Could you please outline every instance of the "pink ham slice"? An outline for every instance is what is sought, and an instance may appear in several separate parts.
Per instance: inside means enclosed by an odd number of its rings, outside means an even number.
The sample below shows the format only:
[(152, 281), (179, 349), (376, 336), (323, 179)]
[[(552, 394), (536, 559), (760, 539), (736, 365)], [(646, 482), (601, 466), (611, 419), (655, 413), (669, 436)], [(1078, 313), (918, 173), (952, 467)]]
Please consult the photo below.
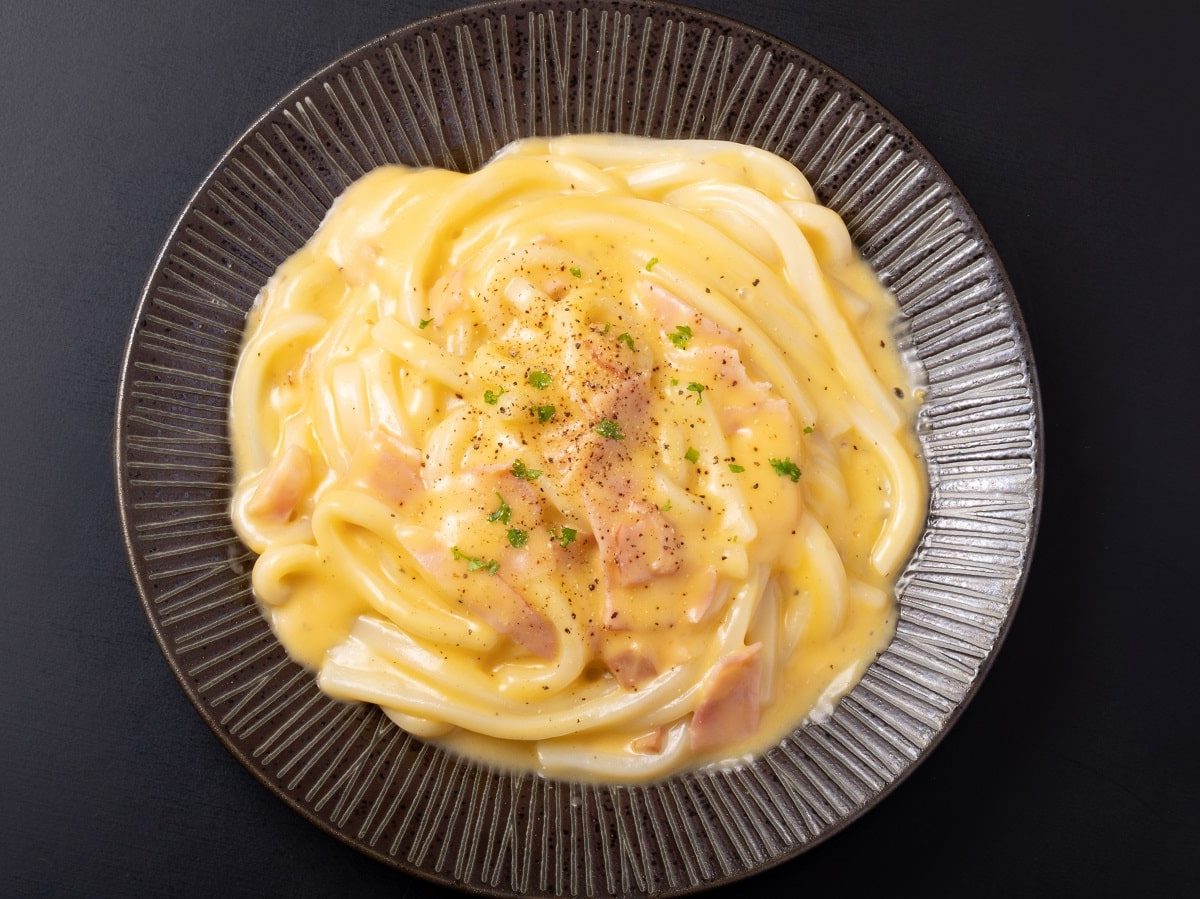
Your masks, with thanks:
[(259, 482), (247, 509), (253, 514), (278, 522), (285, 522), (292, 516), (312, 478), (312, 460), (310, 454), (302, 448), (293, 444), (271, 462)]
[(468, 572), (463, 561), (455, 559), (451, 550), (438, 542), (434, 536), (409, 532), (400, 541), (436, 585), (445, 592), (460, 599), (467, 610), (534, 655), (544, 658), (552, 658), (558, 653), (558, 638), (552, 623), (530, 606), (523, 596), (502, 576), (492, 575), (484, 571)]
[(604, 371), (626, 378), (632, 375), (634, 358), (626, 346), (609, 336), (593, 333), (583, 338), (583, 353), (580, 358), (587, 359)]
[(629, 485), (620, 479), (611, 477), (606, 481), (585, 483), (584, 498), (589, 522), (598, 545), (606, 583), (603, 622), (605, 629), (612, 631), (626, 630), (631, 625), (622, 611), (623, 602), (632, 601), (624, 589), (645, 585), (655, 579), (675, 574), (682, 562), (683, 546), (674, 527), (657, 507), (629, 498)]
[(554, 658), (558, 652), (558, 640), (552, 623), (532, 608), (521, 594), (511, 585), (500, 577), (491, 602), (478, 602), (474, 605), (476, 613), (493, 627), (536, 656), (543, 658)]
[(497, 481), (496, 491), (511, 502), (518, 501), (523, 505), (519, 512), (523, 521), (530, 525), (541, 524), (544, 510), (544, 496), (534, 484), (527, 480), (516, 477), (511, 471), (511, 467), (507, 467), (500, 475)]
[[(640, 356), (615, 339), (605, 339), (599, 334), (588, 335), (578, 349), (578, 364), (586, 366), (575, 400), (592, 414), (587, 421), (569, 422), (546, 441), (546, 459), (561, 474), (560, 486), (578, 486), (582, 494), (584, 510), (597, 543), (604, 574), (605, 597), (604, 628), (611, 631), (630, 627), (620, 607), (629, 596), (616, 595), (624, 588), (638, 587), (676, 572), (682, 563), (682, 545), (671, 522), (655, 507), (639, 499), (631, 448), (645, 440), (650, 418), (649, 373), (638, 370)], [(596, 432), (596, 425), (603, 420), (617, 421), (625, 437), (611, 440)]]
[(643, 435), (649, 408), (648, 383), (645, 374), (615, 380), (593, 395), (590, 404), (595, 415), (617, 420), (626, 435), (624, 440), (609, 440), (597, 434), (593, 428), (575, 435), (573, 449), (563, 454), (563, 462), (574, 462), (579, 474), (586, 513), (599, 546), (602, 561), (611, 580), (623, 586), (643, 584), (658, 576), (673, 573), (679, 566), (679, 545), (674, 529), (659, 509), (635, 498), (630, 446)]
[(420, 455), (416, 449), (406, 444), (389, 431), (379, 428), (359, 443), (351, 464), (351, 478), (372, 494), (394, 505), (401, 505), (422, 487), (420, 472)]
[[(647, 376), (643, 374), (623, 379), (599, 379), (588, 383), (577, 400), (591, 415), (576, 418), (545, 434), (543, 441), (543, 453), (558, 475), (558, 483), (564, 489), (582, 489), (593, 493), (606, 490), (616, 480), (626, 480), (631, 466), (630, 446), (636, 443), (644, 432), (649, 405)], [(610, 440), (600, 435), (594, 428), (604, 419), (616, 421), (626, 437), (622, 440)]]
[(741, 388), (737, 394), (743, 401), (739, 404), (718, 404), (717, 413), (723, 429), (727, 432), (733, 432), (750, 424), (755, 418), (776, 419), (784, 418), (790, 415), (790, 406), (780, 397), (771, 395), (770, 383), (754, 380), (748, 373), (738, 351), (732, 347), (721, 345), (714, 345), (694, 350), (697, 360), (707, 360), (720, 386)]
[(702, 752), (730, 744), (755, 731), (759, 722), (761, 669), (759, 655), (762, 643), (756, 643), (740, 651), (724, 657), (714, 666), (706, 681), (703, 697), (693, 716), (690, 728), (690, 744), (693, 751)]
[(738, 340), (737, 335), (714, 322), (678, 296), (657, 284), (646, 283), (641, 286), (639, 301), (665, 332), (672, 332), (680, 325), (691, 327), (695, 333), (721, 338), (725, 343)]
[(630, 745), (631, 749), (635, 752), (643, 754), (657, 754), (661, 752), (665, 744), (666, 728), (661, 726), (652, 731), (635, 738)]
[(721, 345), (713, 345), (697, 351), (697, 357), (710, 359), (717, 377), (722, 383), (732, 386), (744, 385), (752, 387), (756, 392), (765, 396), (770, 386), (764, 382), (753, 381), (745, 368), (739, 352), (732, 347)]
[(662, 512), (654, 508), (629, 514), (612, 532), (612, 554), (608, 561), (613, 570), (617, 583), (623, 586), (639, 586), (657, 578), (674, 574), (681, 565), (682, 546), (674, 528)]
[(605, 656), (604, 661), (609, 670), (621, 686), (628, 690), (636, 690), (643, 684), (653, 679), (659, 673), (652, 659), (643, 652), (633, 648), (626, 648)]
[(627, 431), (643, 422), (649, 407), (649, 374), (646, 369), (652, 364), (645, 350), (641, 352), (633, 351), (611, 336), (592, 333), (582, 338), (581, 346), (568, 348), (568, 365), (574, 375), (568, 387), (572, 399), (578, 406), (588, 409), (597, 419), (610, 417), (619, 420)]

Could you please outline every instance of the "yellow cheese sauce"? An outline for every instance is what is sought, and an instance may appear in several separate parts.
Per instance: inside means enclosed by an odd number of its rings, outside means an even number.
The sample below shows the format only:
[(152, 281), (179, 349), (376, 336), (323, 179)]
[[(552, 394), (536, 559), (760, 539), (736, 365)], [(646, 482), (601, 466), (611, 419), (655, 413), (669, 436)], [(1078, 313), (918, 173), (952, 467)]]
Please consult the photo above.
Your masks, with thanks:
[(895, 343), (896, 304), (855, 252), (840, 218), (817, 202), (799, 170), (766, 152), (731, 143), (587, 136), (517, 141), (476, 174), (384, 166), (348, 188), (309, 243), (279, 267), (252, 311), (231, 397), (231, 433), (238, 479), (231, 511), (238, 533), (255, 552), (254, 591), (283, 646), (335, 697), (378, 703), (401, 727), (477, 758), (552, 775), (630, 782), (763, 751), (812, 714), (825, 715), (892, 638), (895, 583), (923, 525), (928, 487), (913, 430), (920, 392)]

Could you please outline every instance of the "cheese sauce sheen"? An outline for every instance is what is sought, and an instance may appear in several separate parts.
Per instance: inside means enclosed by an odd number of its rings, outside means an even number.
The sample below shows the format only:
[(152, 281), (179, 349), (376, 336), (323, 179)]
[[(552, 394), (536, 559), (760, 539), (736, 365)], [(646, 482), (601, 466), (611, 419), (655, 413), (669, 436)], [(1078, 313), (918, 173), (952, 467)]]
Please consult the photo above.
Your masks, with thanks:
[(892, 638), (895, 583), (924, 523), (928, 487), (914, 432), (920, 389), (897, 344), (898, 305), (855, 251), (840, 217), (818, 203), (798, 169), (764, 151), (731, 143), (583, 136), (517, 141), (476, 174), (392, 166), (375, 169), (345, 190), (313, 238), (277, 270), (251, 312), (232, 393), (231, 430), (237, 477), (231, 515), (241, 537), (258, 555), (254, 592), (281, 643), (333, 697), (377, 703), (400, 727), (476, 758), (553, 775), (629, 783), (764, 751), (811, 715), (826, 715)]

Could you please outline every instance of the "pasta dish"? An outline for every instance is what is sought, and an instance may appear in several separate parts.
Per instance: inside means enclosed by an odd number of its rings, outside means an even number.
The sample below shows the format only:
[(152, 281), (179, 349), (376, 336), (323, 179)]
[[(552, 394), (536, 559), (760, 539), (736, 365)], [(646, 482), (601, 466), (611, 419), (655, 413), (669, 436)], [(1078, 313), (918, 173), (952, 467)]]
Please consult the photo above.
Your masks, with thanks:
[(237, 474), (231, 513), (238, 534), (255, 553), (253, 592), (283, 645), (334, 698), (378, 704), (401, 728), (476, 758), (553, 775), (631, 783), (764, 750), (807, 718), (827, 714), (892, 637), (895, 584), (924, 524), (928, 484), (913, 429), (921, 392), (896, 343), (897, 304), (858, 255), (839, 216), (820, 204), (796, 167), (765, 151), (727, 142), (575, 135), (517, 141), (474, 174), (391, 166), (375, 169), (345, 190), (310, 241), (277, 269), (251, 311), (232, 391), (230, 432)]

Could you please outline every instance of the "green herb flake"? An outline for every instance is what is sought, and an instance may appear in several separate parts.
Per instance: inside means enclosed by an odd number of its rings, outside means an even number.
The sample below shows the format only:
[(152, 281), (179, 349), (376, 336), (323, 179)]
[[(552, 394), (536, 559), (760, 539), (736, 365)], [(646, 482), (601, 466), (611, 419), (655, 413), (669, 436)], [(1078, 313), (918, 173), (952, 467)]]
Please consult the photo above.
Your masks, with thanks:
[(461, 552), (457, 546), (452, 547), (452, 554), (455, 560), (467, 562), (467, 570), (471, 572), (482, 570), (494, 575), (498, 572), (500, 565), (497, 560), (487, 560), (477, 557), (470, 556)]
[(484, 402), (490, 405), (497, 405), (501, 396), (506, 392), (503, 388), (499, 391), (485, 390), (484, 395)]
[(633, 339), (629, 333), (625, 332), (618, 336), (618, 341), (626, 345), (631, 351), (635, 350), (635, 344)]
[(545, 423), (553, 420), (556, 414), (556, 407), (553, 405), (541, 405), (536, 407), (535, 412), (539, 422)]
[(576, 266), (572, 266), (569, 271), (572, 276), (578, 278), (582, 277), (582, 272), (580, 267)]
[(647, 262), (645, 267), (647, 271), (653, 270), (654, 266), (660, 261), (658, 257), (656, 256), (650, 258)]
[(433, 319), (432, 318), (428, 319), (421, 319), (419, 322), (419, 329), (424, 329), (428, 327), (432, 323)]
[(606, 335), (610, 332), (611, 328), (611, 323), (605, 323), (603, 328), (602, 333)]
[(698, 450), (691, 446), (684, 455), (685, 459), (689, 462), (694, 464), (698, 462), (699, 458), (699, 454)]
[(687, 386), (686, 390), (697, 393), (697, 405), (701, 405), (703, 392), (708, 389), (706, 386), (697, 382), (690, 382)]
[(670, 381), (671, 386), (678, 386), (680, 382), (677, 378), (671, 378)]
[(780, 459), (773, 458), (769, 460), (772, 467), (780, 476), (789, 478), (794, 482), (798, 481), (802, 473), (800, 469), (790, 458)]
[(506, 524), (510, 521), (512, 512), (511, 508), (506, 502), (500, 493), (495, 494), (499, 501), (499, 507), (488, 516), (488, 521)]
[(552, 382), (551, 376), (543, 370), (533, 370), (527, 377), (527, 382), (532, 386), (540, 390), (547, 389)]
[(574, 542), (577, 536), (577, 530), (566, 526), (561, 527), (563, 528), (557, 530), (553, 528), (550, 529), (551, 539), (562, 547), (566, 548)]
[(623, 440), (624, 436), (618, 423), (612, 419), (603, 419), (595, 428), (596, 432), (607, 439), (616, 440)]
[(528, 539), (528, 532), (517, 528), (512, 528), (507, 531), (507, 538), (509, 543), (512, 547), (519, 548), (523, 547), (526, 543)]
[(678, 325), (673, 333), (668, 335), (671, 342), (677, 347), (685, 350), (693, 335), (692, 329), (686, 325)]
[(807, 435), (814, 433), (814, 428), (810, 426), (806, 426), (803, 430), (803, 433)]
[(735, 463), (731, 463), (727, 466), (731, 472), (736, 474), (741, 473), (745, 471), (745, 467), (741, 465)]
[(531, 481), (536, 479), (544, 473), (540, 470), (529, 469), (522, 460), (515, 460), (512, 465), (511, 470), (514, 475), (521, 479)]
[(659, 507), (660, 511), (665, 512), (670, 511), (672, 507), (672, 502), (668, 499), (666, 502)]

